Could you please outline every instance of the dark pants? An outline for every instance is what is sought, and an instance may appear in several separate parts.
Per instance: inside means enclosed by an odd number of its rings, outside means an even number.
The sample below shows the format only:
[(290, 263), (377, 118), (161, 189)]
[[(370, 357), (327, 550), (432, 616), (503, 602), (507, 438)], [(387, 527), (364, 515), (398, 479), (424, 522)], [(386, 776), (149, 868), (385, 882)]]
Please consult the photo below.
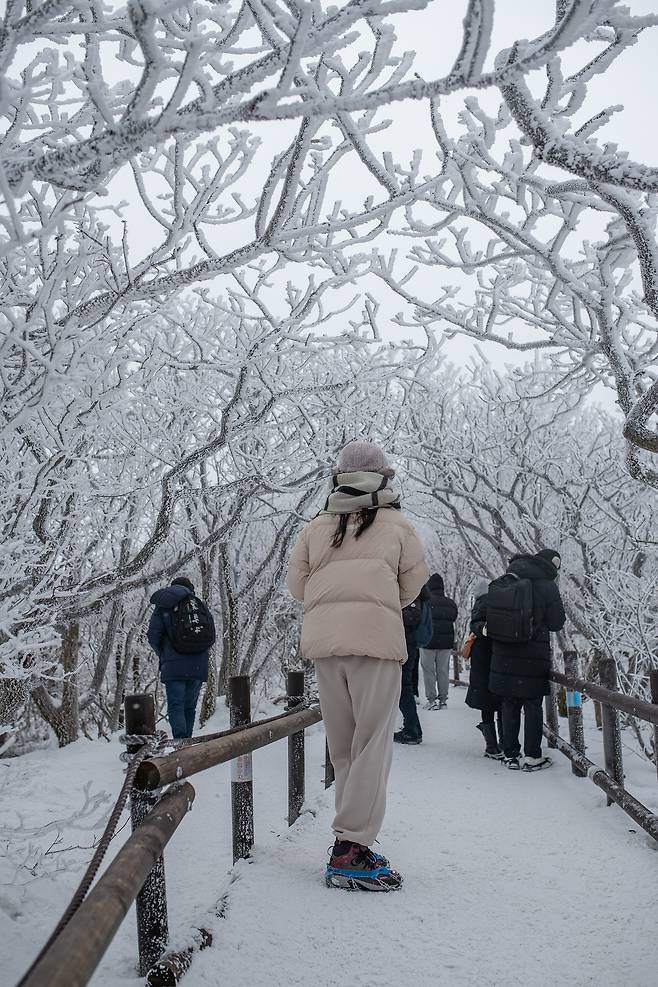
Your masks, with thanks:
[(414, 677), (417, 673), (419, 658), (419, 652), (416, 648), (409, 656), (406, 662), (402, 667), (402, 682), (399, 706), (403, 716), (403, 730), (415, 739), (422, 738), (422, 730), (416, 706), (414, 688)]
[(504, 753), (506, 757), (518, 757), (521, 751), (519, 738), (521, 719), (521, 711), (523, 710), (525, 719), (524, 728), (524, 751), (526, 756), (536, 758), (541, 757), (543, 714), (543, 702), (541, 697), (529, 699), (503, 697), (501, 705), (502, 715)]
[(196, 707), (203, 682), (197, 680), (187, 679), (167, 681), (165, 687), (167, 697), (168, 717), (172, 732), (173, 738), (187, 738), (192, 736), (194, 726)]

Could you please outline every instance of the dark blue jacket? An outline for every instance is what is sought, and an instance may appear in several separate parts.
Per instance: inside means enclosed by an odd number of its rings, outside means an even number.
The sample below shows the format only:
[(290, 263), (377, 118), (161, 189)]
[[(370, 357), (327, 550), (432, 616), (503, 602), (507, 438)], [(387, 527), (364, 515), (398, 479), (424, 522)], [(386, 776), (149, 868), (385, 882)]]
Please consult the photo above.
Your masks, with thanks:
[(171, 611), (183, 598), (194, 595), (189, 588), (181, 585), (173, 585), (157, 591), (151, 596), (150, 601), (155, 607), (149, 623), (147, 638), (149, 643), (158, 656), (160, 663), (160, 675), (163, 683), (175, 680), (188, 679), (207, 682), (209, 652), (206, 650), (197, 654), (181, 654), (174, 649), (168, 630), (171, 620)]

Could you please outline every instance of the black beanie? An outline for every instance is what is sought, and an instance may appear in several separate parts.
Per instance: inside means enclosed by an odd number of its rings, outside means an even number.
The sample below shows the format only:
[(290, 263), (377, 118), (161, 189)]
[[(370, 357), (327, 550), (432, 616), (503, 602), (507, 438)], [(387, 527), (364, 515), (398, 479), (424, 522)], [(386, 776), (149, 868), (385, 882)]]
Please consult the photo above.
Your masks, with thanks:
[(179, 585), (188, 588), (192, 592), (194, 592), (194, 586), (190, 579), (184, 576), (173, 579), (171, 585)]
[(537, 553), (537, 557), (542, 558), (549, 562), (559, 571), (561, 559), (560, 553), (557, 550), (543, 549)]

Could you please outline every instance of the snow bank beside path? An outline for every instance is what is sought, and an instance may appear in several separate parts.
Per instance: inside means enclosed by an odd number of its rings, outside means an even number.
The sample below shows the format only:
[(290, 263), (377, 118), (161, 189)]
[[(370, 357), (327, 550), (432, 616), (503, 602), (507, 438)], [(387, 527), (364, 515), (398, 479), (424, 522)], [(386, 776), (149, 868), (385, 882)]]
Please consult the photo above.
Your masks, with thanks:
[[(176, 833), (165, 856), (172, 948), (189, 943), (194, 926), (212, 927), (216, 945), (198, 955), (183, 982), (188, 987), (291, 987), (311, 984), (315, 987), (399, 987), (403, 983), (457, 987), (571, 987), (575, 985), (654, 987), (658, 960), (653, 929), (658, 894), (656, 845), (617, 807), (606, 808), (604, 796), (590, 782), (572, 777), (568, 762), (558, 754), (552, 770), (532, 775), (512, 773), (482, 758), (475, 714), (463, 705), (463, 690), (453, 690), (447, 711), (422, 713), (426, 738), (422, 747), (396, 748), (382, 848), (405, 875), (405, 885), (397, 895), (363, 895), (325, 889), (323, 880), (333, 795), (321, 787), (324, 737), (321, 724), (307, 733), (307, 811), (290, 831), (285, 822), (287, 746), (283, 741), (254, 754), (256, 848), (253, 859), (231, 870), (229, 766), (218, 767), (192, 779), (198, 795), (192, 812)], [(2, 785), (0, 885), (0, 958), (4, 983), (14, 984), (52, 928), (77, 883), (90, 850), (41, 855), (60, 830), (63, 840), (55, 849), (91, 845), (120, 786), (119, 744), (80, 742), (63, 751), (36, 752), (19, 759), (0, 762)], [(136, 987), (136, 932), (131, 912), (92, 981), (93, 987)], [(652, 806), (658, 805), (658, 782), (653, 787), (652, 768), (627, 754), (630, 788)], [(34, 829), (59, 820), (50, 830), (19, 836), (14, 830), (22, 807), (26, 825)], [(591, 756), (600, 763), (598, 735), (587, 729)], [(86, 816), (76, 819), (91, 778)], [(216, 906), (225, 894), (223, 918), (216, 918)], [(225, 723), (218, 717), (206, 730), (220, 729)], [(110, 852), (129, 835), (126, 825)]]

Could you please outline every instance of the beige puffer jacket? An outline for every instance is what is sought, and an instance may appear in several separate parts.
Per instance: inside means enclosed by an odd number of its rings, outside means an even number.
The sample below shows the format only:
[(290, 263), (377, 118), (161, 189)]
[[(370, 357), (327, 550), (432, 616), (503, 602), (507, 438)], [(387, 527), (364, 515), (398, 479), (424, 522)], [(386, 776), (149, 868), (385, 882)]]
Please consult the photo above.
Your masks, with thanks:
[(351, 654), (405, 661), (407, 654), (401, 610), (416, 598), (429, 576), (422, 545), (412, 525), (398, 509), (380, 508), (372, 525), (356, 540), (353, 527), (350, 523), (342, 546), (334, 548), (330, 545), (338, 522), (337, 514), (321, 514), (305, 527), (290, 557), (287, 584), (292, 596), (305, 602), (301, 649), (304, 656), (311, 659)]

